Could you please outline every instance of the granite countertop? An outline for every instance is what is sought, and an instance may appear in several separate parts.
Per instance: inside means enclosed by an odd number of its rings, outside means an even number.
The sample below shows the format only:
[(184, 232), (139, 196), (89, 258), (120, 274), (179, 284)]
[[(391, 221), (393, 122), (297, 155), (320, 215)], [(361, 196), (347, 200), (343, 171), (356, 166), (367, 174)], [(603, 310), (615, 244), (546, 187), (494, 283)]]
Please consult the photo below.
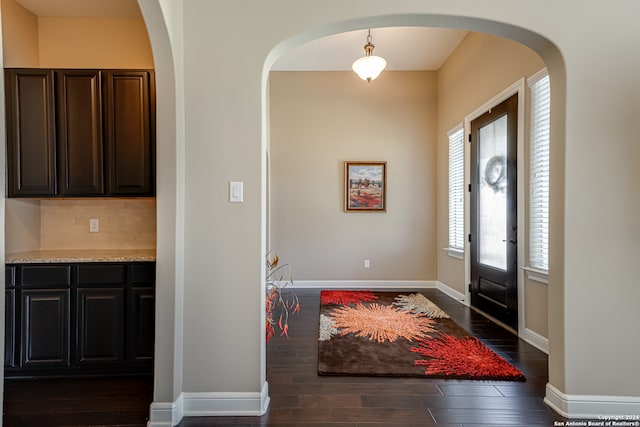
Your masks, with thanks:
[(39, 263), (68, 263), (91, 262), (135, 262), (156, 261), (156, 253), (155, 249), (101, 249), (97, 250), (87, 249), (73, 249), (71, 250), (47, 250), (23, 252), (7, 253), (5, 257), (6, 264)]

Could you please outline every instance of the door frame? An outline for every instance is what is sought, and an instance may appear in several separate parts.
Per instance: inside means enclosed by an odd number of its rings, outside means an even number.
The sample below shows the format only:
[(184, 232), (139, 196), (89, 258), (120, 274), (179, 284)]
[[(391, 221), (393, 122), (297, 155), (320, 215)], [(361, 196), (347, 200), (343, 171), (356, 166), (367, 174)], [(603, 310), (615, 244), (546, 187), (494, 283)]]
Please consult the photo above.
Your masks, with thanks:
[[(471, 147), (468, 139), (471, 132), (471, 122), (485, 113), (490, 109), (498, 105), (512, 96), (518, 93), (517, 140), (517, 148), (516, 152), (517, 160), (517, 238), (518, 243), (517, 260), (518, 265), (517, 280), (518, 322), (518, 334), (522, 335), (525, 330), (525, 280), (522, 268), (525, 264), (525, 254), (528, 243), (525, 231), (525, 200), (526, 194), (525, 177), (526, 159), (525, 154), (526, 128), (525, 124), (526, 110), (526, 78), (523, 77), (483, 104), (464, 118), (465, 141), (464, 154), (464, 182), (468, 185), (471, 181), (471, 165), (470, 161)], [(471, 260), (470, 243), (466, 238), (464, 252), (465, 268), (465, 304), (471, 307), (471, 296), (469, 284), (471, 283)], [(465, 192), (465, 213), (464, 224), (466, 235), (470, 234), (470, 194), (467, 188)], [(502, 322), (497, 322), (506, 327)]]

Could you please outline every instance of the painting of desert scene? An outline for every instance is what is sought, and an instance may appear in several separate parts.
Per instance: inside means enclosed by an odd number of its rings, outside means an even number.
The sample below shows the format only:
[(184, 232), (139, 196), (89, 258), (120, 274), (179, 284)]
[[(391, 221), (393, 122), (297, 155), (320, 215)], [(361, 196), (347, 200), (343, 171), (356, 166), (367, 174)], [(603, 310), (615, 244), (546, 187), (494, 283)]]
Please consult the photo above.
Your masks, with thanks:
[(368, 164), (358, 163), (348, 163), (346, 168), (347, 176), (347, 192), (348, 196), (347, 203), (347, 210), (384, 210), (384, 205), (385, 199), (384, 195), (385, 187), (385, 163)]

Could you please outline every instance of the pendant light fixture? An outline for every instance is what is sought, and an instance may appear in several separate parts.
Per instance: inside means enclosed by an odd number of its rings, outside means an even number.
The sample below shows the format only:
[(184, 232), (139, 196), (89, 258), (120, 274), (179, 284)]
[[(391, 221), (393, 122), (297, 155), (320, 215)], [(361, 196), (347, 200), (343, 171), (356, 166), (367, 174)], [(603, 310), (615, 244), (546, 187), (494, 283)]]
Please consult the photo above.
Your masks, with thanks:
[(365, 56), (358, 59), (353, 63), (352, 67), (353, 71), (357, 73), (360, 78), (369, 82), (379, 76), (386, 66), (386, 62), (384, 58), (372, 55), (375, 46), (372, 43), (372, 38), (370, 29), (368, 30), (367, 42), (364, 47), (365, 52)]

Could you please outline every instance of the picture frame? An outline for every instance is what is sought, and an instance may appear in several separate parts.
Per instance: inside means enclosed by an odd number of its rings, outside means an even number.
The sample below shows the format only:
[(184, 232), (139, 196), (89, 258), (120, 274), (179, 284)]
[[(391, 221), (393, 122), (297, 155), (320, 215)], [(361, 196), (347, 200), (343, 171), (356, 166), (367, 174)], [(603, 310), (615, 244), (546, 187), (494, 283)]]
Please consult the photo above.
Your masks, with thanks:
[(345, 212), (386, 212), (386, 161), (344, 161), (344, 208)]

